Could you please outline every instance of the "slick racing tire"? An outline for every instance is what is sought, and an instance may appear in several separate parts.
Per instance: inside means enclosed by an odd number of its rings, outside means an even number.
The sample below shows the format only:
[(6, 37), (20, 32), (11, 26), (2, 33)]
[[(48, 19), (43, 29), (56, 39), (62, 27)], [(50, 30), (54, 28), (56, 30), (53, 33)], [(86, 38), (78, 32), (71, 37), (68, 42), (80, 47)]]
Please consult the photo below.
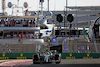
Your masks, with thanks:
[(38, 55), (34, 55), (34, 61), (38, 61), (39, 57), (38, 59)]
[(55, 60), (59, 60), (59, 55), (57, 53), (55, 56)]
[(56, 64), (60, 64), (60, 62), (56, 62)]

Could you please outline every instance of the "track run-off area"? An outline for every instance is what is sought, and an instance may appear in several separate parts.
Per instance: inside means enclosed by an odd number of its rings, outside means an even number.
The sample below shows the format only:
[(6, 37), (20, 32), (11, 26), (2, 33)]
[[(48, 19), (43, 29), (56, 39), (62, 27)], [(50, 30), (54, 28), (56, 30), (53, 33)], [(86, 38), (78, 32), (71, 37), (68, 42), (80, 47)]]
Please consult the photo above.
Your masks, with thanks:
[[(11, 67), (19, 66), (17, 67), (21, 66), (25, 66), (28, 67), (36, 65), (34, 64), (33, 63), (32, 59), (21, 59), (17, 60), (10, 60), (6, 61), (8, 60), (4, 61), (0, 60), (1, 61), (3, 62), (0, 62), (0, 67), (2, 66), (3, 67), (7, 66), (8, 67), (8, 66)], [(100, 59), (62, 59), (60, 65), (59, 63), (60, 67), (62, 64), (100, 64)], [(43, 64), (42, 63), (42, 65), (43, 65)], [(45, 64), (44, 63), (44, 65), (45, 65)]]
[(12, 66), (10, 67), (14, 66), (18, 66), (29, 65), (33, 63), (33, 61), (29, 59), (21, 60), (22, 59), (18, 60), (14, 60), (3, 62), (0, 63), (0, 66), (5, 66), (3, 67), (8, 66)]

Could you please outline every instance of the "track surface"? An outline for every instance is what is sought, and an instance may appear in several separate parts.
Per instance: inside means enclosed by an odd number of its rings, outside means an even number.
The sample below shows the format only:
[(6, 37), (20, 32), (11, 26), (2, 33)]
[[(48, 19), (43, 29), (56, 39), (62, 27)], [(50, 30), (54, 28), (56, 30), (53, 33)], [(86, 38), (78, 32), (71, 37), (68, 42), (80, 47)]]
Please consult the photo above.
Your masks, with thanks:
[[(0, 63), (0, 67), (7, 67), (5, 66), (10, 67), (88, 67), (86, 66), (91, 67), (100, 67), (99, 63), (100, 65), (100, 59), (71, 59), (61, 60), (63, 61), (59, 64), (31, 64), (33, 63), (32, 59), (27, 59), (25, 60), (10, 60), (12, 61), (9, 60), (5, 62)], [(89, 66), (89, 64), (90, 64), (90, 65)], [(95, 64), (96, 64), (96, 65), (95, 66)]]
[(41, 64), (37, 65), (36, 63), (36, 65), (34, 64), (27, 67), (100, 67), (100, 65), (98, 64)]
[(31, 60), (12, 60), (14, 61), (9, 61), (1, 63), (0, 62), (0, 67), (2, 66), (6, 67), (5, 66), (9, 67), (16, 66), (20, 66), (32, 64), (33, 61)]

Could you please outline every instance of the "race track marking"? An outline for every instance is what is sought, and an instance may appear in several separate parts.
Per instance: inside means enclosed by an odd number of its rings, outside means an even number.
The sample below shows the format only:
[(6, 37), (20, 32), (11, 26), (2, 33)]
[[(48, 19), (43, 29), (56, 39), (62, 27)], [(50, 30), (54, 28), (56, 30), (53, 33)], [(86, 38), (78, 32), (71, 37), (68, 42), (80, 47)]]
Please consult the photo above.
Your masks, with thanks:
[(28, 59), (29, 60), (19, 60), (9, 61), (1, 63), (0, 62), (0, 66), (17, 66), (24, 65), (28, 65), (33, 63), (33, 61)]

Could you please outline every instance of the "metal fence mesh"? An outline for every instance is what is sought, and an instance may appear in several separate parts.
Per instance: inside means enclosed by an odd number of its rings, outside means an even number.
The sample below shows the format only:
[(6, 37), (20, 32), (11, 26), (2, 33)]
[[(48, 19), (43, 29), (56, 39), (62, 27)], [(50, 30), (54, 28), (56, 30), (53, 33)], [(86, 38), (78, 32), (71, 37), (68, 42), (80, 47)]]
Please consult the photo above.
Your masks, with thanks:
[[(100, 40), (98, 39), (96, 39), (96, 43), (93, 43), (95, 42), (91, 40), (90, 42), (86, 42), (83, 38), (83, 40), (75, 39), (71, 39), (73, 40), (69, 40), (68, 43), (68, 48), (69, 52), (67, 53), (100, 53), (100, 48), (99, 50), (100, 46)], [(46, 46), (45, 45), (35, 44), (37, 43), (27, 44), (23, 44), (17, 43), (19, 44), (0, 44), (0, 53), (22, 53), (20, 52), (25, 53), (33, 53), (46, 50)], [(63, 40), (58, 40), (58, 45), (62, 45), (62, 51), (63, 53), (64, 46), (63, 42), (61, 41)], [(51, 46), (54, 44), (51, 42), (47, 42), (46, 45)]]

